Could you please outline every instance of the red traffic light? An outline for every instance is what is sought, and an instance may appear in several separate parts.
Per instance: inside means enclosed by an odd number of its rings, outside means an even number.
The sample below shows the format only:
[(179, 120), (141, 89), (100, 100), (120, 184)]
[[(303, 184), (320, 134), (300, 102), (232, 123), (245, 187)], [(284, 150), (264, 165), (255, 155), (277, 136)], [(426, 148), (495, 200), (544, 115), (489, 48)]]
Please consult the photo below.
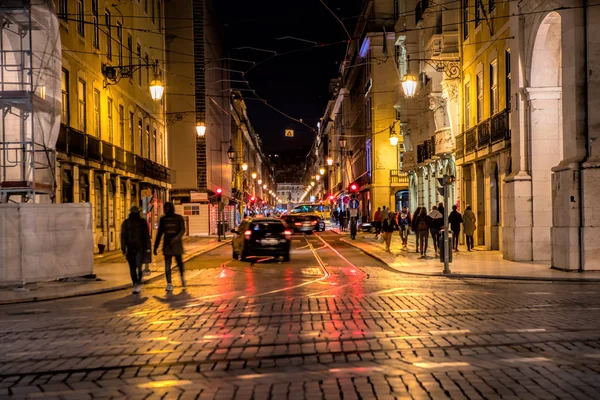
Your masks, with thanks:
[(358, 191), (359, 188), (357, 184), (356, 183), (352, 183), (349, 187), (349, 188), (351, 192), (355, 192)]
[(255, 197), (253, 195), (250, 199), (250, 202), (254, 202), (255, 201)]
[(217, 188), (216, 191), (217, 194), (220, 195), (221, 195), (223, 191), (222, 188)]
[(333, 202), (335, 200), (335, 196), (331, 195), (329, 196), (329, 200)]

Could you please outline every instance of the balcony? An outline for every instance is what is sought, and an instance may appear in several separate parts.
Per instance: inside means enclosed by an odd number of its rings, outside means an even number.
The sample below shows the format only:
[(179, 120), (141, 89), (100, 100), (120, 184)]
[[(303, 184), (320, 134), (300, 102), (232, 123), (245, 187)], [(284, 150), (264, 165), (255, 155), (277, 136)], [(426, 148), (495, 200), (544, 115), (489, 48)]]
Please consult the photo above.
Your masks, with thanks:
[(136, 155), (112, 144), (112, 143), (102, 141), (95, 137), (76, 130), (65, 125), (61, 125), (59, 136), (57, 142), (57, 151), (68, 156), (74, 156), (86, 159), (92, 161), (101, 162), (105, 165), (113, 167), (113, 165), (122, 170), (140, 175), (163, 182), (170, 182), (171, 173), (169, 169), (159, 164)]
[(422, 164), (425, 160), (425, 151), (426, 153), (425, 144), (423, 143), (417, 145), (417, 164)]
[(86, 155), (88, 160), (100, 162), (102, 161), (102, 151), (101, 140), (95, 137), (87, 135), (87, 153)]
[(102, 160), (103, 164), (107, 165), (112, 166), (113, 163), (115, 158), (114, 154), (114, 150), (115, 146), (108, 142), (107, 142), (102, 141)]
[(506, 109), (494, 115), (491, 119), (491, 143), (494, 144), (500, 142), (504, 140), (509, 141), (511, 137), (509, 126), (509, 111)]
[(440, 156), (444, 154), (452, 153), (454, 150), (454, 143), (452, 135), (452, 131), (450, 127), (446, 127), (440, 129), (436, 131), (435, 136), (435, 155)]
[(456, 159), (463, 158), (465, 154), (464, 144), (465, 146), (465, 138), (464, 134), (461, 134), (456, 137), (456, 150), (455, 155)]
[(475, 152), (477, 148), (477, 127), (475, 126), (465, 132), (465, 155), (467, 155), (471, 154)]
[(408, 185), (408, 174), (400, 170), (390, 170), (390, 184), (393, 185)]
[(477, 149), (482, 150), (489, 147), (491, 145), (490, 128), (490, 119), (488, 119), (477, 125)]

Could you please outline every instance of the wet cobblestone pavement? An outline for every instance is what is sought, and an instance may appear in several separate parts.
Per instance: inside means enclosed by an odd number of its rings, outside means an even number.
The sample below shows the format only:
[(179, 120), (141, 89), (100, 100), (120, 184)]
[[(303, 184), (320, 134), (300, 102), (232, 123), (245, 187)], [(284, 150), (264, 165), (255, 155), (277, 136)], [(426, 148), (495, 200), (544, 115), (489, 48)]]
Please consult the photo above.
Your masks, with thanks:
[(61, 300), (0, 307), (0, 398), (42, 399), (319, 399), (469, 399), (492, 398), (515, 399), (600, 399), (600, 285), (589, 283), (545, 283), (417, 277), (400, 274), (346, 244), (332, 233), (294, 237), (291, 263), (280, 263), (268, 260), (252, 263), (231, 260), (231, 250), (228, 245), (187, 262), (188, 289), (165, 294), (163, 281), (151, 283), (136, 297), (125, 291)]

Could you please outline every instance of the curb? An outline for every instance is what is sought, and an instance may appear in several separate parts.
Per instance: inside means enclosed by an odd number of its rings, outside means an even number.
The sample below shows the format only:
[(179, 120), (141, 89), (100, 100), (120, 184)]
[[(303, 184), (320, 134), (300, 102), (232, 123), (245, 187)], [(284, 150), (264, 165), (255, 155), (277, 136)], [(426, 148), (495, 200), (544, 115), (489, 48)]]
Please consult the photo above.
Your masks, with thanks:
[(511, 280), (537, 282), (550, 282), (573, 283), (600, 283), (600, 278), (590, 278), (586, 279), (582, 278), (558, 278), (542, 277), (520, 276), (485, 275), (479, 274), (469, 274), (453, 273), (449, 274), (437, 273), (421, 273), (410, 271), (405, 271), (392, 266), (381, 257), (368, 250), (362, 248), (346, 239), (341, 239), (341, 241), (355, 248), (360, 250), (364, 253), (388, 266), (390, 268), (400, 273), (423, 277), (444, 277), (452, 279), (468, 278), (469, 279), (482, 279), (505, 280)]
[[(20, 304), (54, 300), (88, 296), (113, 292), (132, 288), (131, 283), (121, 285), (97, 289), (82, 293), (77, 293), (63, 296), (55, 295), (42, 296), (24, 299), (18, 299), (2, 301), (0, 299), (0, 305)], [(193, 258), (221, 247), (230, 243), (230, 239), (222, 242), (211, 248), (202, 250), (195, 253), (191, 253), (183, 257), (183, 261), (186, 262)], [(155, 281), (162, 277), (166, 274), (162, 272), (153, 277), (147, 279), (143, 281), (144, 285)]]

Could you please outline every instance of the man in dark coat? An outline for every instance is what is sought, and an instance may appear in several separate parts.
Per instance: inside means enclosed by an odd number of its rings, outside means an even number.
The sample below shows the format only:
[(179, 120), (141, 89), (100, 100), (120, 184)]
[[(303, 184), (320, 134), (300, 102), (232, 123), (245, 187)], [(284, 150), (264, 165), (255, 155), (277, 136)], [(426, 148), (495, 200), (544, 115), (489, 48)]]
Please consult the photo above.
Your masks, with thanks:
[(182, 258), (183, 252), (183, 248), (182, 239), (185, 233), (185, 223), (183, 217), (175, 213), (174, 207), (172, 203), (166, 201), (164, 208), (165, 215), (160, 220), (156, 240), (154, 246), (154, 254), (157, 255), (158, 246), (164, 234), (163, 249), (163, 253), (165, 261), (165, 271), (167, 283), (166, 291), (170, 293), (173, 289), (171, 278), (171, 268), (172, 258), (175, 257), (180, 273), (182, 286), (185, 287), (186, 283), (184, 276), (184, 266)]
[(453, 249), (458, 252), (458, 246), (459, 238), (461, 227), (461, 223), (463, 222), (463, 218), (461, 214), (457, 210), (457, 206), (453, 204), (452, 208), (453, 210), (450, 214), (448, 219), (450, 226), (450, 228), (453, 234)]
[(129, 265), (131, 278), (133, 285), (133, 294), (137, 294), (141, 291), (142, 271), (142, 265), (145, 253), (150, 251), (150, 238), (146, 221), (140, 215), (140, 210), (134, 205), (130, 210), (130, 215), (123, 223), (121, 229), (121, 249), (127, 260)]

